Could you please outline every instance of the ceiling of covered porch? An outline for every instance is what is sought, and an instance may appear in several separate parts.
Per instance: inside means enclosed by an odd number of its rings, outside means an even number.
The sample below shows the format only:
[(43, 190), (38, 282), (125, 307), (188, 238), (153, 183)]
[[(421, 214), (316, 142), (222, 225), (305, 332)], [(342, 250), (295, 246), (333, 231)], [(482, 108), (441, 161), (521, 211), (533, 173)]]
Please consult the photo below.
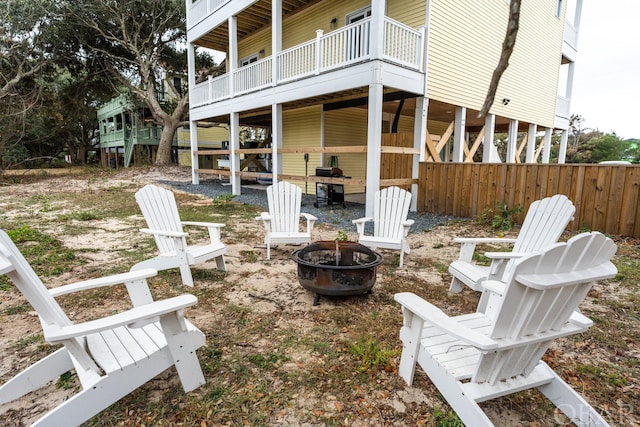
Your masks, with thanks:
[[(306, 98), (283, 104), (283, 111), (292, 110), (322, 104), (325, 111), (346, 108), (368, 108), (368, 88), (356, 88), (347, 91), (337, 92), (321, 96)], [(415, 113), (416, 95), (410, 93), (398, 91), (391, 88), (385, 88), (384, 95), (383, 112), (396, 115), (400, 107), (399, 115), (413, 117)], [(245, 111), (240, 114), (240, 126), (271, 127), (271, 106), (266, 106), (263, 108)], [(445, 123), (451, 123), (455, 118), (455, 105), (431, 99), (428, 105), (428, 120)], [(466, 120), (466, 128), (468, 132), (475, 133), (479, 132), (484, 125), (484, 118), (479, 118), (477, 110), (467, 109)], [(505, 117), (496, 116), (495, 132), (507, 132), (510, 120)], [(222, 123), (229, 123), (229, 115), (210, 118), (208, 121)], [(526, 131), (528, 123), (520, 122), (519, 131)]]
[[(271, 0), (262, 0), (257, 2), (250, 7), (239, 13), (237, 17), (237, 30), (238, 38), (241, 39), (271, 25), (271, 10), (272, 4)], [(199, 46), (223, 52), (226, 52), (229, 43), (228, 30), (228, 23), (226, 22), (209, 32), (194, 42)], [(282, 0), (282, 13), (283, 19), (300, 12), (310, 6), (322, 0)]]

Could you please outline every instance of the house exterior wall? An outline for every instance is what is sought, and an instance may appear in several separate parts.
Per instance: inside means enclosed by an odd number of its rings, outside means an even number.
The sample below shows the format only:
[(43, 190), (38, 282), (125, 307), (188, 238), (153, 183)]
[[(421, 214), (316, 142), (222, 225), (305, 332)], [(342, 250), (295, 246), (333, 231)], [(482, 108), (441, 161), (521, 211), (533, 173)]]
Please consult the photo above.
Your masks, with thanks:
[[(325, 147), (350, 146), (367, 146), (367, 110), (360, 108), (344, 108), (346, 109), (334, 110), (325, 112)], [(366, 153), (342, 153), (337, 155), (338, 159), (338, 167), (343, 170), (344, 175), (359, 179), (366, 179)], [(364, 186), (349, 185), (345, 187), (345, 193), (360, 193), (364, 191)], [(325, 155), (325, 166), (329, 166), (330, 158), (331, 155)]]
[[(310, 107), (287, 111), (283, 112), (283, 130), (282, 135), (284, 148), (321, 147), (321, 106)], [(308, 170), (305, 171), (304, 153), (282, 153), (283, 167), (283, 174), (290, 175), (302, 176), (315, 174), (315, 167), (320, 165), (320, 153), (309, 153)], [(315, 195), (315, 186), (309, 185), (308, 192)], [(304, 183), (295, 180), (291, 183), (301, 186), (304, 191)]]
[[(499, 59), (508, 20), (509, 4), (502, 0), (470, 0), (463, 1), (433, 0), (431, 10), (431, 25), (429, 34), (428, 97), (477, 110), (481, 108), (494, 70)], [(556, 16), (557, 0), (539, 0), (522, 3), (520, 26), (515, 46), (508, 69), (504, 73), (496, 94), (496, 101), (491, 111), (496, 114), (553, 128), (555, 113), (555, 104), (561, 55), (564, 20)], [(505, 98), (510, 99), (509, 105), (505, 106), (499, 101)], [(534, 84), (530, 84), (533, 76)]]
[(258, 60), (271, 55), (271, 29), (269, 28), (252, 34), (238, 42), (238, 61), (250, 55), (257, 54), (264, 49), (264, 54), (259, 56)]
[[(283, 49), (314, 39), (316, 35), (316, 30), (320, 29), (326, 32), (331, 31), (330, 23), (333, 18), (337, 18), (337, 28), (344, 27), (346, 15), (371, 4), (369, 0), (340, 1), (335, 0), (317, 3), (298, 13), (293, 16), (283, 20), (283, 32), (282, 39)], [(271, 56), (271, 28), (267, 28), (239, 41), (238, 59), (257, 53), (264, 48), (265, 53), (260, 58)]]
[(403, 23), (413, 28), (418, 28), (426, 25), (426, 0), (388, 0), (387, 5), (387, 14), (390, 18)]
[[(222, 126), (204, 127), (198, 127), (197, 135), (198, 145), (201, 148), (222, 148), (222, 141), (229, 141), (229, 130), (227, 125)], [(182, 127), (177, 130), (178, 145), (181, 147), (190, 147), (190, 131)]]

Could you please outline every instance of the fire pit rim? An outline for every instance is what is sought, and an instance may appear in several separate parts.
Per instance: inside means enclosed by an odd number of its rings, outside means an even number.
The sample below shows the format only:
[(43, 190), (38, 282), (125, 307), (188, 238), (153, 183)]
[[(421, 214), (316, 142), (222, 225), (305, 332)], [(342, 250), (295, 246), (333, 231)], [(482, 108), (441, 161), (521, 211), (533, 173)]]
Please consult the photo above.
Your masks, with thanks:
[[(319, 304), (320, 295), (335, 296), (343, 296), (360, 295), (370, 293), (376, 281), (377, 268), (384, 260), (383, 256), (358, 242), (348, 241), (324, 240), (326, 241), (317, 241), (293, 252), (290, 257), (296, 262), (298, 279), (303, 288), (315, 293), (313, 305), (315, 306)], [(306, 253), (312, 253), (316, 251), (333, 251), (351, 253), (350, 257), (356, 252), (373, 259), (372, 261), (350, 265), (326, 263), (312, 263), (301, 258)], [(316, 272), (310, 276), (305, 276), (310, 272)]]
[[(369, 268), (376, 267), (384, 262), (384, 257), (379, 253), (372, 250), (366, 246), (354, 241), (345, 241), (323, 240), (313, 242), (302, 248), (292, 252), (291, 257), (295, 262), (309, 267), (344, 270)], [(346, 265), (317, 264), (309, 262), (301, 258), (299, 255), (303, 253), (312, 252), (314, 248), (322, 244), (334, 244), (338, 241), (338, 248), (342, 245), (347, 246), (352, 246), (356, 248), (361, 252), (376, 257), (373, 261), (364, 264)], [(333, 248), (327, 248), (328, 250)]]

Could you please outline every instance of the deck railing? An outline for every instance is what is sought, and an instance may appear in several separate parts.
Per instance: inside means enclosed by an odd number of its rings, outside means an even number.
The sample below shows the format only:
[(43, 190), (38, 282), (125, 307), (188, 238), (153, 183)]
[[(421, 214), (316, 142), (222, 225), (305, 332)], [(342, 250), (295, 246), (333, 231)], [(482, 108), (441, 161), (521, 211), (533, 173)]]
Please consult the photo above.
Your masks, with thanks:
[(556, 110), (556, 116), (564, 118), (570, 118), (570, 100), (562, 96), (557, 95)]
[(278, 54), (278, 68), (279, 82), (285, 82), (293, 79), (305, 77), (310, 75), (317, 74), (317, 47), (318, 43), (314, 40), (302, 44), (285, 50)]
[[(383, 24), (383, 43), (378, 52), (372, 52), (371, 36), (372, 31), (370, 18), (346, 26), (338, 30), (325, 34), (318, 29), (316, 38), (277, 53), (277, 83), (279, 84), (306, 77), (375, 58), (380, 58), (415, 70), (422, 71), (423, 46), (424, 34), (422, 30), (416, 30), (385, 16)], [(191, 88), (191, 105), (197, 106), (218, 101), (228, 97), (243, 94), (273, 85), (272, 57), (268, 57), (235, 70), (233, 74), (233, 89), (231, 93), (228, 80), (222, 81), (223, 75), (199, 84)]]
[(272, 84), (272, 58), (268, 57), (235, 70), (233, 80), (234, 78), (234, 95), (242, 94), (253, 90), (257, 90)]
[(187, 24), (189, 28), (196, 24), (211, 14), (223, 5), (227, 3), (232, 0), (195, 0), (192, 4), (188, 11), (187, 16)]
[(388, 17), (384, 18), (384, 29), (385, 33), (384, 38), (384, 58), (390, 61), (399, 63), (406, 66), (422, 70), (422, 58), (423, 50), (424, 30), (416, 30), (409, 27)]

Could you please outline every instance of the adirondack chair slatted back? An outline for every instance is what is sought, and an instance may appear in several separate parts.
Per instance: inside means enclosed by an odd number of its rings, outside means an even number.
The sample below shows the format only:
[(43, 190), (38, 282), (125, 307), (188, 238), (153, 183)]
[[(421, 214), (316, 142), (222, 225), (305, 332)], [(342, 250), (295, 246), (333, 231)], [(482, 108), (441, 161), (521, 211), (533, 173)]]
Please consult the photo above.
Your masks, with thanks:
[(531, 204), (513, 248), (513, 252), (520, 253), (535, 253), (557, 242), (564, 231), (567, 225), (573, 218), (575, 207), (569, 199), (564, 195), (559, 194), (536, 201)]
[(62, 309), (50, 294), (45, 286), (4, 230), (0, 230), (0, 273), (7, 274), (14, 284), (37, 312), (45, 324), (62, 326), (69, 325), (72, 323)]
[(299, 221), (301, 209), (301, 204), (302, 194), (301, 189), (297, 186), (288, 182), (280, 181), (276, 185), (268, 186), (267, 191), (269, 213), (271, 217), (271, 230), (274, 232), (299, 232)]
[[(140, 190), (135, 195), (136, 200), (145, 218), (149, 229), (178, 232), (183, 232), (183, 228), (181, 222), (178, 209), (173, 192), (169, 190), (153, 185), (147, 185)], [(161, 254), (175, 251), (175, 247), (173, 239), (154, 234), (154, 238)]]
[(398, 187), (388, 187), (375, 193), (374, 214), (374, 235), (378, 237), (398, 239), (403, 237), (403, 226), (402, 221), (406, 220), (411, 202), (411, 193), (404, 190)]
[[(617, 248), (612, 241), (599, 233), (584, 233), (569, 240), (566, 244), (558, 243), (541, 254), (530, 256), (521, 260), (512, 271), (491, 332), (489, 336), (495, 339), (506, 339), (524, 342), (507, 350), (488, 353), (482, 355), (472, 380), (478, 382), (486, 381), (491, 383), (521, 375), (529, 375), (547, 349), (553, 339), (563, 335), (560, 331), (586, 296), (595, 281), (615, 276), (617, 270), (610, 260)], [(536, 337), (541, 339), (530, 339)]]

